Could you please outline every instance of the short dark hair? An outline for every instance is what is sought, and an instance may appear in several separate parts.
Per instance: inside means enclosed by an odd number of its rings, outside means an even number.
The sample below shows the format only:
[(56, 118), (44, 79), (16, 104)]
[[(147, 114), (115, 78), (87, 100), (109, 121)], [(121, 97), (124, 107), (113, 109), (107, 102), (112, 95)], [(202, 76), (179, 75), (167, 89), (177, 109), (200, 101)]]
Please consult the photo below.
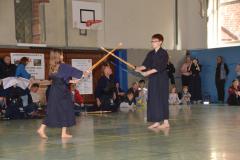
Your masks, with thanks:
[(101, 65), (104, 67), (109, 67), (110, 65), (108, 61), (105, 62)]
[(36, 88), (34, 87), (38, 88), (41, 86), (37, 83), (33, 83), (31, 87), (32, 88)]
[(231, 82), (234, 83), (236, 81), (240, 81), (237, 79), (235, 79)]
[(126, 94), (127, 95), (133, 94), (134, 96), (134, 92), (132, 90), (128, 90)]
[(164, 40), (164, 38), (162, 34), (154, 34), (152, 37), (152, 39), (158, 39), (158, 40), (163, 42)]
[(26, 57), (22, 57), (20, 60), (20, 61), (19, 65), (20, 64), (26, 65), (29, 60), (30, 59)]
[(142, 79), (138, 82), (140, 83), (144, 83), (145, 85), (145, 80)]

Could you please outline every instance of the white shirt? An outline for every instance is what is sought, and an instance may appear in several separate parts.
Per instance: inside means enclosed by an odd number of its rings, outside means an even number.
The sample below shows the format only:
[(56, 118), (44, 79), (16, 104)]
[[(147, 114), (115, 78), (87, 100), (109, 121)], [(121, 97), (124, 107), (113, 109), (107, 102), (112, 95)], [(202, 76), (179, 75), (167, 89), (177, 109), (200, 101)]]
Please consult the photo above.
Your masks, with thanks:
[(170, 93), (169, 96), (169, 104), (180, 104), (180, 101), (177, 93)]
[(33, 102), (34, 103), (38, 103), (40, 101), (40, 97), (38, 93), (31, 92), (31, 94), (30, 92)]

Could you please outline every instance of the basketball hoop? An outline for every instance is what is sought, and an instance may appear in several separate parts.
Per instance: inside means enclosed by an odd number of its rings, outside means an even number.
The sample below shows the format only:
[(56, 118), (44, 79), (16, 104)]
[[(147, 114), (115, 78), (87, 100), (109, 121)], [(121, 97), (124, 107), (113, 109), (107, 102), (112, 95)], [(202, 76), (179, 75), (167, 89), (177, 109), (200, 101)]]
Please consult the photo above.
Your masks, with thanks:
[(85, 24), (86, 24), (86, 27), (92, 27), (92, 26), (97, 24), (102, 23), (102, 20), (87, 20)]

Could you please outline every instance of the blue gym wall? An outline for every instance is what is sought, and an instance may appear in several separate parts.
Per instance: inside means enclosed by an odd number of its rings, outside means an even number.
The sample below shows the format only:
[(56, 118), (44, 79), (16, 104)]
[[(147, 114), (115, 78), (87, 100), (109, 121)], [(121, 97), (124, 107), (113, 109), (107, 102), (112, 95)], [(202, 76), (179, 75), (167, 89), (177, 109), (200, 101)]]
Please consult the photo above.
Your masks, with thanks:
[[(127, 70), (127, 66), (118, 60), (116, 58), (114, 62), (115, 68), (115, 81), (119, 82), (120, 84), (121, 89), (123, 89), (125, 91), (129, 90), (128, 89), (128, 79)], [(117, 50), (115, 53), (116, 55), (126, 61), (127, 61), (127, 50), (125, 49), (120, 49), (122, 50)]]
[(228, 77), (227, 82), (225, 86), (225, 99), (226, 101), (228, 95), (227, 92), (228, 87), (231, 85), (232, 80), (236, 78), (235, 68), (238, 63), (240, 63), (240, 46), (236, 46), (238, 47), (215, 48), (215, 49), (195, 50), (191, 50), (190, 53), (193, 58), (195, 57), (198, 58), (202, 66), (201, 78), (202, 82), (202, 92), (203, 96), (206, 95), (210, 95), (211, 101), (212, 102), (217, 102), (217, 93), (215, 85), (215, 76), (216, 62), (216, 58), (217, 56), (221, 56), (223, 57), (225, 62), (228, 66), (230, 71)]

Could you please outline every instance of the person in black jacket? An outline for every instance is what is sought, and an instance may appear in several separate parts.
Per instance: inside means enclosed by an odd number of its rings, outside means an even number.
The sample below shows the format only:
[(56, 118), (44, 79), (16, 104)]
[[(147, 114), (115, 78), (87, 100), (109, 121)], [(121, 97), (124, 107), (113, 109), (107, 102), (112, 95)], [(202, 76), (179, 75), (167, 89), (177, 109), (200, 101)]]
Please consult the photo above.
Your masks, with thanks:
[(224, 101), (225, 92), (224, 87), (225, 89), (225, 84), (227, 77), (229, 73), (229, 71), (228, 67), (226, 63), (224, 63), (223, 58), (224, 57), (218, 56), (217, 59), (217, 64), (215, 76), (215, 82), (217, 90), (218, 96), (218, 101), (221, 103), (225, 102)]
[(9, 77), (14, 77), (15, 75), (16, 70), (16, 66), (13, 64), (11, 64), (11, 60), (10, 56), (6, 56), (1, 60), (0, 67), (0, 79), (1, 79)]
[(23, 103), (21, 97), (22, 96), (26, 94), (24, 90), (19, 87), (18, 87), (15, 85), (5, 90), (6, 104), (6, 109), (5, 118), (10, 119), (15, 119), (24, 118), (23, 107)]
[(191, 67), (189, 69), (190, 72), (192, 73), (191, 76), (190, 86), (189, 87), (191, 95), (191, 102), (192, 100), (194, 104), (196, 103), (200, 103), (202, 99), (201, 86), (201, 77), (200, 79), (201, 65), (199, 63), (198, 59), (194, 58), (192, 61)]
[(173, 64), (169, 61), (168, 60), (167, 69), (168, 74), (171, 84), (174, 85), (175, 85), (175, 77), (174, 79), (175, 68)]
[(116, 103), (116, 89), (115, 84), (111, 75), (112, 75), (112, 70), (109, 64), (107, 63), (106, 62), (103, 66), (103, 76), (98, 80), (95, 92), (95, 96), (98, 108), (99, 106), (100, 108), (100, 110), (107, 111), (115, 112), (118, 110), (118, 106)]

